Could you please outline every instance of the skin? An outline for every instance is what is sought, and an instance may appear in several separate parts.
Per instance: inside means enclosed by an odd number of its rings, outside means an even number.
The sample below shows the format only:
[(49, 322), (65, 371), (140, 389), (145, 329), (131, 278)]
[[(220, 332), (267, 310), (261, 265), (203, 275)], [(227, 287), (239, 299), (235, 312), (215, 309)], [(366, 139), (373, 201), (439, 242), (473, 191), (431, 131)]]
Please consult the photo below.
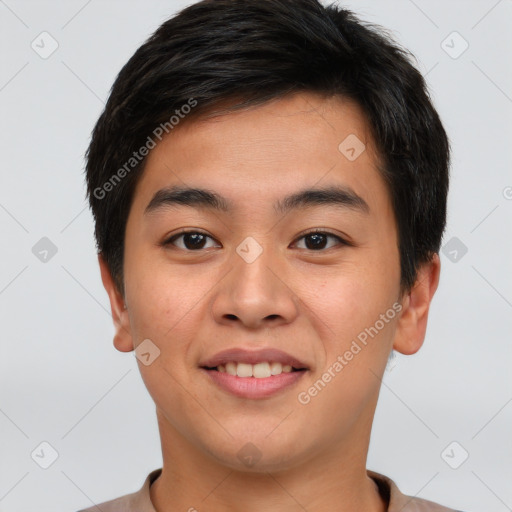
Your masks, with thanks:
[[(275, 511), (387, 511), (374, 481), (365, 472), (372, 423), (382, 378), (391, 349), (413, 355), (423, 344), (430, 302), (438, 285), (440, 266), (438, 255), (420, 268), (415, 287), (400, 297), (400, 270), (396, 223), (387, 189), (377, 169), (378, 158), (365, 117), (356, 104), (339, 98), (326, 99), (304, 92), (247, 110), (200, 121), (184, 122), (151, 150), (127, 220), (124, 267), (125, 298), (118, 292), (103, 258), (99, 256), (102, 279), (110, 300), (115, 329), (114, 346), (122, 352), (131, 351), (148, 338), (160, 349), (160, 354), (148, 367), (138, 361), (141, 375), (156, 406), (163, 456), (163, 472), (149, 490), (156, 511), (198, 510), (246, 512)], [(251, 400), (239, 398), (218, 389), (198, 368), (199, 362), (231, 347), (282, 349), (306, 363), (309, 368), (297, 385), (267, 399)], [(304, 188), (330, 184), (349, 186), (369, 204), (369, 213), (324, 204), (277, 215), (272, 206), (276, 200)], [(171, 184), (212, 189), (235, 204), (231, 214), (183, 206), (169, 206), (145, 216), (144, 210), (156, 191)], [(305, 406), (297, 400), (298, 393), (309, 389), (365, 329), (398, 301), (403, 309)], [(194, 228), (210, 236), (201, 250), (182, 237), (166, 247), (160, 244), (184, 228)], [(349, 134), (355, 134), (367, 147), (356, 160), (350, 161), (337, 148)], [(253, 262), (248, 264), (235, 250), (248, 235), (258, 241), (264, 252)], [(334, 238), (326, 238), (325, 248), (314, 249), (302, 232), (314, 228), (317, 233), (326, 230), (353, 243), (350, 247)], [(249, 468), (236, 455), (250, 441), (261, 452), (261, 460)]]

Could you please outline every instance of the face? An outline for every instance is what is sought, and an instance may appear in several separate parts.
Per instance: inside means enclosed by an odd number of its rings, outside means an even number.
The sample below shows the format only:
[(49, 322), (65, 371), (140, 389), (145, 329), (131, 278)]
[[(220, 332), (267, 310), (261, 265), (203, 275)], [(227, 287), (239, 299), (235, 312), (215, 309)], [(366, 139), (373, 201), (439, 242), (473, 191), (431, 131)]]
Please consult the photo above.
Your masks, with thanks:
[[(248, 469), (245, 454), (259, 457), (258, 469), (286, 469), (317, 456), (365, 451), (383, 372), (398, 326), (401, 306), (399, 302), (400, 267), (396, 225), (388, 191), (377, 169), (378, 158), (364, 116), (356, 104), (340, 99), (323, 99), (305, 92), (245, 111), (181, 125), (150, 152), (127, 220), (124, 265), (126, 311), (120, 315), (125, 328), (115, 339), (118, 350), (131, 350), (145, 341), (146, 364), (139, 360), (140, 372), (157, 409), (162, 439), (191, 447), (190, 451), (233, 468)], [(263, 363), (291, 355), (300, 370), (263, 377), (241, 377), (201, 367), (219, 353), (238, 348), (251, 354), (265, 348), (286, 353), (267, 353), (261, 358)], [(215, 205), (200, 194), (171, 194), (173, 187), (202, 189), (222, 199)], [(325, 194), (306, 193), (294, 201), (286, 198), (321, 188)], [(238, 353), (225, 356), (237, 362), (246, 357)], [(248, 368), (266, 374), (266, 364)], [(243, 364), (234, 371), (248, 370)]]

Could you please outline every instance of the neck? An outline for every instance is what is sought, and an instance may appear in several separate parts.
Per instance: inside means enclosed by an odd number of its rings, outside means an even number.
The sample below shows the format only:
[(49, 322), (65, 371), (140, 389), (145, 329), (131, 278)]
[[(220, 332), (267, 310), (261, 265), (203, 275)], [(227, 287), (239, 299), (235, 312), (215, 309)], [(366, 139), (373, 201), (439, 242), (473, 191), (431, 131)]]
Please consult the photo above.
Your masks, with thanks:
[(156, 512), (193, 511), (206, 509), (210, 512), (260, 512), (264, 510), (270, 512), (326, 512), (334, 509), (340, 512), (354, 512), (362, 510), (369, 512), (386, 512), (387, 505), (379, 493), (377, 485), (366, 473), (366, 460), (369, 432), (365, 448), (361, 449), (362, 436), (336, 448), (332, 446), (320, 453), (315, 452), (314, 457), (305, 456), (303, 460), (286, 469), (279, 465), (277, 470), (270, 469), (241, 471), (221, 463), (208, 453), (193, 446), (173, 429), (162, 415), (158, 414), (163, 456), (163, 467), (161, 475), (150, 487), (150, 497)]

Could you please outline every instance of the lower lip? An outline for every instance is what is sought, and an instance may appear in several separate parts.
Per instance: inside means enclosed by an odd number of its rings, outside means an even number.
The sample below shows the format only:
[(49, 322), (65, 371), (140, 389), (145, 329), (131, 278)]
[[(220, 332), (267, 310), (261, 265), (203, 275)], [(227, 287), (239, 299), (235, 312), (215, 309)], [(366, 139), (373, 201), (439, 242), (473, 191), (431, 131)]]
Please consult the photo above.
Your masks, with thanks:
[(292, 386), (300, 380), (307, 370), (302, 370), (274, 375), (267, 378), (243, 377), (234, 376), (224, 372), (220, 372), (216, 370), (209, 370), (201, 368), (202, 371), (207, 373), (214, 383), (222, 389), (236, 396), (243, 398), (257, 399), (269, 397), (283, 390)]

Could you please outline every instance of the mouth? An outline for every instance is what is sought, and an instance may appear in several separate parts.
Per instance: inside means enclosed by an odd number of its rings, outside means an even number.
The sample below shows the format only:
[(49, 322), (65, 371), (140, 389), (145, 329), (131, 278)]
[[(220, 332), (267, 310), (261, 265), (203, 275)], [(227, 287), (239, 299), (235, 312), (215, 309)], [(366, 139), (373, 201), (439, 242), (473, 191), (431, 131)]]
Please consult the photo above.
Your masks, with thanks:
[(255, 378), (260, 379), (280, 375), (284, 373), (301, 372), (306, 371), (306, 368), (300, 368), (294, 367), (288, 364), (284, 365), (277, 361), (269, 362), (265, 361), (254, 364), (244, 363), (234, 361), (230, 361), (225, 364), (221, 364), (216, 366), (202, 366), (203, 369), (213, 371), (243, 378)]
[[(288, 389), (295, 385), (307, 373), (306, 369), (292, 369), (288, 371), (284, 371), (267, 377), (261, 375), (258, 377), (253, 375), (241, 376), (228, 373), (217, 368), (201, 367), (200, 371), (204, 373), (210, 382), (214, 384), (217, 388), (232, 396), (245, 399), (262, 399), (271, 397)], [(244, 366), (241, 372), (244, 375)], [(249, 374), (249, 369), (245, 373)]]
[(215, 370), (222, 373), (225, 372), (231, 375), (237, 375), (240, 377), (251, 377), (262, 378), (294, 371), (309, 370), (308, 366), (297, 358), (283, 351), (273, 348), (267, 348), (256, 350), (249, 350), (241, 348), (231, 348), (220, 352), (208, 359), (202, 361), (198, 364), (202, 368), (210, 370)]
[(296, 358), (282, 351), (268, 348), (256, 351), (250, 351), (242, 349), (228, 349), (199, 364), (200, 370), (220, 389), (232, 395), (242, 398), (256, 399), (267, 398), (296, 384), (310, 369), (309, 367)]

